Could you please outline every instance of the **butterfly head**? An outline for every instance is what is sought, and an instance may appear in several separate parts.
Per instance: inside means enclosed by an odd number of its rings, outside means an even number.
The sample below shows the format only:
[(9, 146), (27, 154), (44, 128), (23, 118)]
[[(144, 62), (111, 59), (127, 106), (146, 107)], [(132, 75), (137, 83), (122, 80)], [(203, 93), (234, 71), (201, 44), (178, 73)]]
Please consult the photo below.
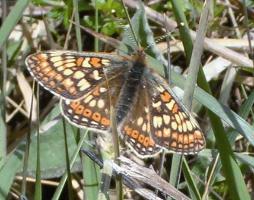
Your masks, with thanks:
[(141, 63), (145, 63), (146, 56), (145, 52), (143, 48), (141, 48), (137, 50), (133, 55), (134, 56), (132, 56), (134, 61)]

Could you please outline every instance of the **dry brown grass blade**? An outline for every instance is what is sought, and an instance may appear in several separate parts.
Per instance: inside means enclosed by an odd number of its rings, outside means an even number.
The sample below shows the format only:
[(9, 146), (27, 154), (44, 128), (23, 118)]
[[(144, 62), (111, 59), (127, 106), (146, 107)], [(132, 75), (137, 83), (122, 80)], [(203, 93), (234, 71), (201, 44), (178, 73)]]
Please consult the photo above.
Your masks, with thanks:
[(9, 104), (10, 104), (15, 108), (13, 112), (12, 110), (12, 113), (8, 115), (7, 115), (6, 120), (7, 124), (16, 114), (16, 113), (20, 112), (22, 114), (26, 117), (29, 118), (29, 115), (22, 107), (24, 103), (24, 100), (23, 100), (18, 104), (10, 98), (7, 95), (6, 100)]
[[(80, 27), (80, 28), (90, 34), (96, 38), (97, 38), (106, 43), (107, 44), (108, 44), (116, 48), (120, 48), (119, 47), (121, 43), (119, 40), (106, 36), (100, 33), (94, 31), (88, 28), (81, 26)], [(75, 26), (79, 26), (79, 25), (72, 21), (69, 22), (73, 23)]]
[(119, 159), (121, 164), (120, 166), (112, 162), (112, 167), (114, 172), (117, 174), (122, 176), (124, 184), (130, 188), (132, 189), (143, 197), (147, 199), (161, 199), (152, 191), (145, 188), (144, 189), (144, 185), (148, 185), (156, 190), (157, 190), (168, 196), (169, 196), (175, 199), (184, 200), (189, 200), (189, 198), (175, 188), (159, 176), (154, 170), (141, 166), (137, 164), (131, 160), (123, 156), (121, 156), (117, 159)]
[[(209, 40), (213, 42), (213, 43), (218, 44), (222, 46), (230, 49), (235, 51), (248, 52), (249, 52), (249, 47), (248, 40), (244, 39), (237, 39), (219, 38), (213, 38)], [(184, 50), (183, 46), (182, 41), (178, 40), (171, 40), (170, 43), (170, 48), (171, 46), (170, 53), (177, 52), (183, 52)], [(157, 44), (159, 49), (160, 49), (164, 52), (168, 51), (167, 50), (167, 43), (165, 42), (161, 42)], [(252, 46), (254, 47), (254, 43)]]
[[(18, 71), (17, 73), (17, 77), (18, 85), (20, 89), (24, 99), (25, 103), (25, 108), (28, 114), (29, 114), (31, 110), (32, 114), (32, 119), (31, 117), (32, 122), (35, 122), (36, 120), (37, 112), (36, 110), (37, 102), (32, 90), (28, 82), (24, 76), (24, 74), (22, 72)], [(31, 109), (31, 104), (32, 98), (33, 96), (33, 105)]]

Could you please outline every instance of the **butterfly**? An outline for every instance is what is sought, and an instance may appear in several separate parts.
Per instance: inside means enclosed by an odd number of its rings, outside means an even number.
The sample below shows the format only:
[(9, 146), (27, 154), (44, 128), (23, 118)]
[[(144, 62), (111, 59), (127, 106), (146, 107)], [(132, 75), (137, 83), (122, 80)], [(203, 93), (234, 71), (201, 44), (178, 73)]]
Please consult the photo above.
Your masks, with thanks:
[(63, 116), (72, 124), (79, 127), (101, 132), (109, 133), (111, 130), (110, 105), (114, 107), (116, 119), (117, 130), (120, 136), (123, 140), (134, 152), (138, 156), (142, 158), (151, 157), (157, 154), (163, 149), (183, 154), (190, 154), (197, 153), (205, 147), (205, 141), (204, 136), (199, 126), (195, 120), (169, 87), (164, 79), (147, 66), (145, 54), (143, 50), (139, 50), (131, 56), (123, 56), (105, 53), (82, 52), (68, 51), (51, 51), (39, 52), (28, 56), (25, 61), (28, 69), (33, 77), (46, 89), (55, 95), (60, 96), (60, 105)]

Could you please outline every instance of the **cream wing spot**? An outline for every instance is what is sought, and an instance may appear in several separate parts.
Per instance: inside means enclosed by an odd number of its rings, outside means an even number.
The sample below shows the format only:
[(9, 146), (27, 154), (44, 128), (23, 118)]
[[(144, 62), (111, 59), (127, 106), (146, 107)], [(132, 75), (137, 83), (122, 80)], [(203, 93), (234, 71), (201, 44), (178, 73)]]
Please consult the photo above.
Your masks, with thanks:
[(185, 132), (187, 131), (187, 127), (186, 123), (183, 123), (182, 125), (184, 133)]
[(164, 122), (167, 126), (169, 124), (170, 120), (170, 116), (169, 115), (165, 115), (164, 113), (163, 118)]
[(137, 121), (137, 125), (140, 126), (142, 125), (143, 121), (143, 117), (139, 117)]
[(65, 63), (61, 60), (59, 61), (58, 61), (54, 63), (54, 67), (57, 67), (65, 65), (63, 64)]
[(169, 128), (164, 128), (163, 131), (163, 137), (170, 137), (171, 132)]
[(162, 123), (162, 118), (159, 116), (154, 116), (153, 119), (153, 124), (155, 128), (160, 127), (161, 127)]
[[(67, 63), (63, 65), (67, 68), (71, 68), (76, 66), (76, 64), (72, 62), (71, 63)], [(75, 62), (75, 61), (74, 60), (74, 62)]]
[(178, 128), (179, 132), (182, 132), (183, 127), (181, 126), (183, 125), (178, 125)]
[(187, 118), (187, 117), (186, 113), (182, 112), (183, 117), (186, 118)]
[(199, 127), (197, 124), (196, 120), (192, 117), (190, 117), (190, 121), (193, 127)]
[(65, 57), (64, 62), (67, 64), (74, 64), (75, 67), (76, 65), (75, 63), (76, 61), (77, 60), (72, 57), (67, 57), (69, 56)]
[(82, 67), (91, 68), (91, 66), (89, 62), (90, 60), (90, 58), (86, 58), (83, 60)]
[(69, 87), (73, 85), (73, 81), (69, 78), (68, 78), (64, 80), (63, 83), (65, 86), (65, 87)]
[(144, 109), (146, 114), (147, 113), (148, 113), (149, 110), (148, 107), (145, 107)]
[(86, 80), (85, 79), (81, 79), (78, 83), (77, 86), (79, 87), (80, 91), (83, 91), (90, 87), (90, 83)]
[(159, 86), (157, 87), (158, 91), (162, 93), (165, 89), (161, 86)]
[(147, 131), (147, 127), (148, 128), (145, 122), (142, 127), (142, 131), (145, 131), (143, 132)]
[(77, 71), (75, 72), (73, 77), (76, 79), (80, 79), (84, 77), (86, 75), (84, 73), (80, 71)]
[(178, 126), (176, 122), (174, 120), (172, 123), (171, 121), (171, 126), (173, 130), (177, 130)]
[(170, 102), (166, 104), (167, 108), (171, 111), (173, 109), (175, 102), (176, 101), (172, 100)]
[(98, 70), (94, 70), (93, 73), (93, 77), (95, 80), (99, 80), (103, 77), (99, 76), (99, 74)]
[(187, 121), (185, 122), (187, 127), (188, 131), (192, 131), (192, 126), (190, 122), (191, 121)]
[(69, 55), (65, 57), (66, 59), (71, 60), (71, 62), (75, 61), (75, 57), (74, 57), (70, 55)]
[(161, 101), (159, 101), (155, 103), (152, 103), (152, 105), (155, 109), (156, 108), (161, 106)]
[(193, 127), (190, 121), (186, 121), (187, 128), (190, 132), (191, 131), (193, 130)]
[(60, 56), (54, 56), (56, 57), (51, 57), (50, 61), (54, 62), (61, 61), (63, 58)]
[(90, 107), (95, 107), (96, 103), (96, 100), (92, 100), (89, 104)]
[(110, 64), (110, 60), (106, 59), (102, 59), (101, 62), (104, 66), (109, 66)]
[(181, 120), (178, 114), (175, 114), (175, 118), (178, 124), (181, 124)]
[(91, 95), (87, 96), (84, 100), (85, 103), (87, 103), (91, 101), (92, 98), (93, 100), (93, 96)]
[(65, 69), (63, 73), (65, 76), (69, 76), (69, 75), (73, 74), (73, 71), (69, 69)]
[(59, 66), (58, 68), (57, 66), (57, 71), (63, 71), (64, 69), (64, 67), (63, 66)]
[(97, 104), (99, 108), (103, 108), (105, 105), (104, 100), (100, 99), (99, 99), (97, 103)]
[(98, 90), (102, 93), (103, 93), (107, 91), (107, 88), (102, 87)]
[(184, 119), (184, 117), (182, 113), (184, 112), (180, 112), (178, 113), (181, 120), (183, 121)]

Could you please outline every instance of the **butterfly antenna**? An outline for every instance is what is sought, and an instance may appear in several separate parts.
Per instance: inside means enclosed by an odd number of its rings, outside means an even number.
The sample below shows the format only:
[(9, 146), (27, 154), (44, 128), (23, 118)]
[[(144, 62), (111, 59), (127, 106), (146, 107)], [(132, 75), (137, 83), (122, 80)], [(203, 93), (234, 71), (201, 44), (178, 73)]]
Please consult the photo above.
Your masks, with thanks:
[(132, 30), (130, 34), (130, 29), (133, 27), (128, 24), (124, 24), (126, 23), (121, 22), (119, 26), (124, 32), (125, 34), (126, 32), (126, 38), (127, 36), (130, 42), (130, 44), (136, 45), (137, 43), (134, 37), (133, 38)]
[(136, 44), (137, 44), (137, 45), (140, 50), (141, 46), (140, 43), (138, 41), (137, 37), (133, 28), (131, 24), (131, 22), (129, 14), (123, 1), (124, 0), (121, 0), (122, 5), (124, 9), (125, 15), (126, 13), (127, 18), (130, 28), (131, 31)]
[(155, 42), (148, 45), (144, 50), (147, 50), (153, 46), (153, 45), (158, 43), (166, 38), (167, 39), (171, 34), (167, 32), (167, 33), (155, 39)]
[[(166, 77), (168, 80), (169, 85), (172, 85), (171, 72), (172, 68), (171, 64), (170, 51), (170, 38), (168, 37), (166, 37), (167, 49), (167, 57), (168, 61), (167, 64), (167, 70)], [(170, 31), (169, 32), (169, 28), (166, 22), (166, 16), (164, 12), (164, 21), (165, 19), (164, 23), (165, 21), (166, 35), (170, 36), (169, 35)]]

